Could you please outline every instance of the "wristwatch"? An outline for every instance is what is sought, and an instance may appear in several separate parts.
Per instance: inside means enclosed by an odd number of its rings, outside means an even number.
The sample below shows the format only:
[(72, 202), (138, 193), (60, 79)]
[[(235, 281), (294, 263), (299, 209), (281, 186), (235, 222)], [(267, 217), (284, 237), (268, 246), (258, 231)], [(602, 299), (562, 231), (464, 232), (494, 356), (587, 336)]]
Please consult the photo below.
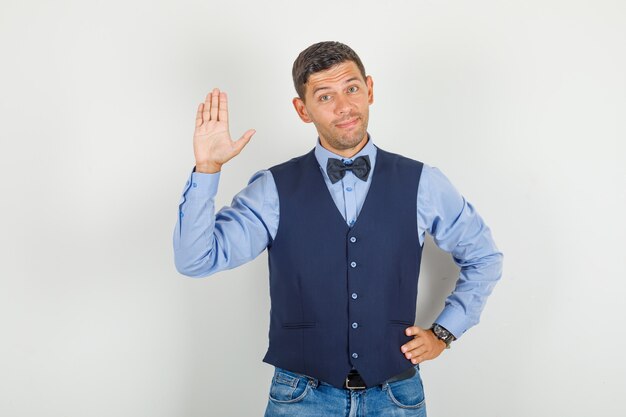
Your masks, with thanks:
[(446, 346), (446, 349), (449, 349), (452, 341), (456, 340), (456, 337), (446, 329), (442, 326), (434, 322), (430, 329), (435, 335), (439, 339), (445, 342)]

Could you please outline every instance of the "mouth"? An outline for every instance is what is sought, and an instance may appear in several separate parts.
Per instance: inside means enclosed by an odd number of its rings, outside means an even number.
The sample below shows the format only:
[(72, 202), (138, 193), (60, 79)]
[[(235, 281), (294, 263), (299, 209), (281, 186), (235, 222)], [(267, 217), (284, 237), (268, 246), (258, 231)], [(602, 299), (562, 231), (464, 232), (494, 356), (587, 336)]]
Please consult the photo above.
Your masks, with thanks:
[(354, 126), (355, 126), (359, 119), (357, 116), (356, 118), (355, 118), (351, 120), (340, 124), (336, 124), (337, 127), (340, 128), (344, 129), (346, 128), (350, 128)]

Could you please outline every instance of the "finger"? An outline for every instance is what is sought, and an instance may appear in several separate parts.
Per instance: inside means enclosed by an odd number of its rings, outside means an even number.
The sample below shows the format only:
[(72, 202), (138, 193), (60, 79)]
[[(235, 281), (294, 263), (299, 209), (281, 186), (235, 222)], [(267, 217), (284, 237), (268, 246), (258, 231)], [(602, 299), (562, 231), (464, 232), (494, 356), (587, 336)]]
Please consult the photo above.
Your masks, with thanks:
[(228, 122), (228, 109), (227, 96), (225, 92), (220, 92), (219, 97), (219, 105), (218, 120), (221, 121)]
[(401, 351), (404, 353), (408, 352), (419, 347), (424, 345), (426, 341), (422, 338), (416, 338), (401, 346)]
[(419, 335), (422, 331), (423, 333), (424, 329), (418, 326), (412, 326), (405, 329), (405, 334), (408, 336), (414, 336)]
[(410, 351), (405, 354), (406, 359), (416, 358), (425, 354), (429, 352), (429, 349), (425, 346), (421, 346), (417, 348)]
[(423, 355), (421, 356), (413, 357), (411, 360), (411, 361), (413, 364), (417, 364), (429, 359), (425, 356)]
[(196, 117), (196, 121), (195, 126), (198, 127), (203, 123), (203, 117), (202, 115), (204, 103), (200, 103), (198, 107)]
[(211, 120), (210, 115), (210, 102), (212, 93), (210, 91), (206, 96), (203, 106), (203, 122), (207, 122)]
[(210, 116), (212, 121), (216, 121), (218, 117), (219, 99), (219, 89), (215, 88), (212, 92), (211, 99), (211, 103)]
[(245, 147), (250, 140), (251, 138), (256, 132), (254, 129), (250, 129), (244, 133), (241, 138), (234, 142), (238, 153)]

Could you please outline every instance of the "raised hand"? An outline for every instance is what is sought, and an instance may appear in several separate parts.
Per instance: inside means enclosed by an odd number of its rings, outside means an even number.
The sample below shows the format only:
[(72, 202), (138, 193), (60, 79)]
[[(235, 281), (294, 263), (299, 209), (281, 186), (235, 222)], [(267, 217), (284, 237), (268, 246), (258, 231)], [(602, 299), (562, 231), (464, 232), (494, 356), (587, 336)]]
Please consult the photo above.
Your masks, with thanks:
[(253, 128), (247, 131), (236, 141), (231, 140), (228, 123), (228, 105), (226, 93), (214, 88), (211, 93), (207, 94), (205, 101), (198, 106), (193, 141), (194, 152), (196, 163), (196, 172), (213, 173), (220, 171), (223, 164), (240, 153), (243, 148), (250, 140), (255, 131)]

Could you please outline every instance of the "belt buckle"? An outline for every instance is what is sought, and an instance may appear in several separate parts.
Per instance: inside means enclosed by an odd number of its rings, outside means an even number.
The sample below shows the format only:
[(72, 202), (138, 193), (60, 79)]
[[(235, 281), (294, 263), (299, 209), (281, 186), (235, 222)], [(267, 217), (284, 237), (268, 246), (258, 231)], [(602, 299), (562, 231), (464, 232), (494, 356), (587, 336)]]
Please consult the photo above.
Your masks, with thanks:
[[(350, 382), (355, 381), (363, 381), (359, 374), (358, 373), (354, 373), (354, 374), (351, 373), (346, 377), (344, 385), (345, 387), (346, 388), (350, 390), (359, 389), (366, 389), (365, 385), (354, 385), (355, 386), (350, 385)], [(351, 376), (355, 376), (358, 378), (351, 379)]]

